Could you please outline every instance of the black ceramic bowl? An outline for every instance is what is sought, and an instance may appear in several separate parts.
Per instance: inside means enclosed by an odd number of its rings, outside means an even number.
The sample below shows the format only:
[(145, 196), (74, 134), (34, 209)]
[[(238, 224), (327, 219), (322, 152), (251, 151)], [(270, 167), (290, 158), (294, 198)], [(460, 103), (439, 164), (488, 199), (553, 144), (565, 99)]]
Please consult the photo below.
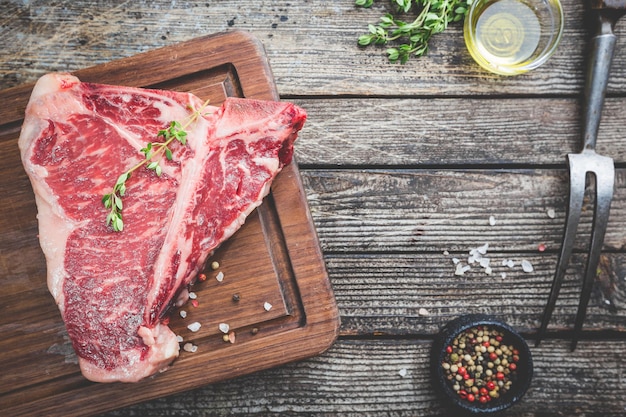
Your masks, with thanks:
[[(488, 315), (472, 314), (462, 316), (453, 320), (444, 326), (436, 337), (432, 346), (431, 355), (431, 370), (434, 386), (439, 395), (445, 400), (446, 404), (451, 404), (457, 414), (474, 415), (484, 415), (496, 413), (506, 409), (520, 400), (528, 389), (532, 378), (533, 368), (531, 353), (525, 340), (516, 331), (506, 324)], [(491, 330), (496, 330), (501, 337), (501, 345), (511, 346), (517, 350), (519, 359), (515, 363), (517, 368), (513, 371), (509, 370), (505, 380), (511, 380), (510, 388), (504, 393), (483, 403), (478, 400), (478, 394), (471, 403), (464, 394), (471, 391), (471, 387), (467, 387), (464, 380), (457, 383), (465, 393), (460, 393), (453, 389), (453, 383), (449, 379), (449, 371), (444, 368), (443, 363), (451, 364), (450, 353), (445, 350), (453, 344), (455, 339), (460, 335), (465, 335), (474, 329), (486, 327)], [(479, 378), (481, 382), (477, 381), (476, 385), (482, 383), (483, 378)], [(486, 367), (486, 360), (480, 366)]]

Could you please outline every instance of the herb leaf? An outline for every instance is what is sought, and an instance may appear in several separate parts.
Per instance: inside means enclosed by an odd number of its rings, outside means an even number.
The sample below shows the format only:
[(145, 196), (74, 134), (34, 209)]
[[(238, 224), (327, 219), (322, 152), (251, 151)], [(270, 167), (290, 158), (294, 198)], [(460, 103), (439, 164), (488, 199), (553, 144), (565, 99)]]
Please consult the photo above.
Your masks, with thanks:
[[(411, 56), (419, 57), (425, 55), (428, 51), (428, 44), (432, 35), (443, 32), (450, 22), (459, 22), (463, 20), (467, 12), (467, 7), (475, 0), (390, 0), (392, 5), (396, 7), (398, 14), (407, 13), (414, 9), (418, 16), (411, 22), (404, 21), (388, 13), (381, 17), (377, 25), (368, 24), (368, 33), (358, 37), (357, 42), (359, 46), (365, 47), (369, 45), (386, 45), (393, 42), (386, 50), (390, 62), (394, 63), (398, 61), (403, 64), (407, 62)], [(354, 0), (357, 6), (368, 8), (372, 6), (374, 0)]]

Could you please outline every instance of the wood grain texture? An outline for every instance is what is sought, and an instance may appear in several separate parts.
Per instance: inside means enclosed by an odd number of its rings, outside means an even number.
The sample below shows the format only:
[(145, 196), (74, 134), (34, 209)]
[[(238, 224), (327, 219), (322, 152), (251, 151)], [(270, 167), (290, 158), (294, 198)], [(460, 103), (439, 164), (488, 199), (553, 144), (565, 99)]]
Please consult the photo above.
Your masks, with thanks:
[[(159, 399), (147, 405), (128, 408), (124, 411), (109, 413), (105, 416), (155, 416), (222, 415), (245, 416), (282, 415), (337, 415), (452, 416), (437, 398), (423, 369), (427, 367), (430, 343), (426, 341), (400, 340), (341, 340), (323, 356), (250, 376), (214, 385), (209, 388), (189, 392), (175, 397)], [(601, 416), (615, 417), (623, 415), (623, 382), (619, 372), (626, 366), (623, 350), (626, 346), (623, 341), (612, 343), (617, 349), (604, 352), (606, 345), (593, 342), (582, 342), (583, 349), (570, 353), (568, 346), (558, 342), (547, 341), (532, 350), (536, 376), (529, 391), (519, 404), (507, 411), (504, 415), (513, 417), (557, 415), (576, 417), (589, 416)], [(602, 367), (589, 369), (587, 354), (602, 359)], [(406, 377), (399, 375), (402, 369), (406, 370)], [(599, 403), (603, 411), (594, 411)]]
[[(508, 170), (451, 170), (379, 169), (366, 171), (354, 170), (325, 170), (307, 171), (303, 173), (305, 183), (310, 192), (308, 198), (324, 250), (331, 252), (393, 252), (420, 251), (439, 252), (446, 250), (457, 252), (487, 243), (496, 251), (528, 252), (536, 251), (539, 243), (544, 243), (554, 251), (560, 243), (565, 221), (565, 208), (567, 197), (567, 172), (563, 170), (518, 169)], [(606, 249), (623, 251), (626, 240), (624, 218), (626, 191), (623, 171), (618, 170), (605, 243)], [(593, 210), (593, 200), (589, 196), (581, 216), (580, 237), (576, 244), (579, 251), (587, 247), (583, 236), (589, 236)], [(497, 224), (491, 226), (488, 219), (492, 216)], [(554, 216), (550, 217), (550, 210), (554, 210)]]
[[(389, 1), (378, 1), (370, 11), (354, 7), (354, 1), (187, 1), (143, 0), (128, 2), (77, 0), (14, 2), (0, 0), (0, 88), (16, 87), (52, 70), (78, 70), (212, 33), (242, 29), (255, 35), (264, 44), (279, 94), (306, 108), (309, 118), (295, 149), (304, 188), (342, 318), (340, 340), (327, 352), (313, 358), (123, 409), (105, 416), (274, 415), (449, 416), (429, 387), (426, 363), (431, 337), (445, 321), (460, 314), (482, 312), (496, 315), (523, 331), (531, 341), (548, 294), (565, 217), (566, 185), (565, 154), (580, 150), (580, 106), (589, 32), (585, 28), (583, 1), (563, 0), (566, 32), (556, 53), (545, 66), (525, 75), (503, 79), (479, 69), (466, 51), (458, 24), (432, 39), (430, 54), (403, 66), (387, 63), (383, 48), (358, 48), (355, 39), (384, 13), (392, 10)], [(618, 178), (600, 274), (596, 282), (581, 344), (570, 354), (568, 340), (578, 299), (590, 219), (588, 200), (581, 232), (545, 342), (532, 350), (537, 368), (532, 386), (523, 401), (505, 414), (514, 417), (614, 417), (626, 414), (623, 353), (626, 336), (625, 303), (624, 198), (626, 103), (626, 24), (616, 25), (617, 45), (598, 142), (598, 153), (615, 158)], [(469, 249), (488, 242), (495, 273), (490, 276), (477, 267), (463, 276), (454, 275), (453, 256), (464, 260)], [(535, 268), (532, 274), (502, 266), (503, 259), (529, 260)], [(23, 275), (22, 291), (28, 276), (39, 273), (36, 266), (10, 260), (10, 265)], [(0, 208), (21, 217), (20, 208), (0, 199)], [(28, 185), (19, 181), (13, 192), (26, 193)], [(17, 155), (16, 150), (4, 146), (8, 159)], [(540, 242), (548, 247), (543, 253), (537, 249)], [(45, 292), (32, 297), (43, 301)], [(406, 367), (405, 379), (397, 372)], [(497, 225), (487, 223), (492, 214)], [(554, 219), (546, 213), (554, 208)]]
[[(341, 98), (299, 98), (293, 101), (307, 109), (308, 121), (303, 131), (304, 139), (296, 150), (300, 165), (306, 167), (340, 168), (353, 167), (418, 167), (431, 166), (457, 168), (488, 166), (505, 168), (513, 166), (559, 166), (565, 168), (566, 154), (580, 152), (582, 144), (580, 136), (580, 100), (576, 98), (539, 97), (535, 98), (497, 98), (482, 98), (364, 99)], [(626, 97), (610, 97), (605, 104), (597, 145), (598, 153), (611, 157), (619, 164), (626, 161), (626, 143), (623, 139), (626, 123)]]
[[(427, 59), (416, 60), (406, 67), (388, 63), (383, 48), (359, 49), (356, 41), (359, 35), (367, 32), (367, 23), (375, 23), (383, 13), (393, 11), (388, 2), (378, 2), (373, 9), (355, 8), (353, 1), (329, 2), (309, 2), (260, 1), (241, 3), (240, 7), (227, 2), (172, 2), (164, 0), (102, 3), (90, 0), (78, 2), (66, 0), (51, 3), (41, 0), (18, 4), (4, 0), (0, 5), (3, 9), (2, 32), (6, 47), (1, 51), (0, 72), (4, 88), (28, 82), (49, 71), (72, 71), (216, 32), (238, 29), (251, 32), (265, 43), (280, 95), (410, 95), (559, 94), (578, 95), (583, 81), (587, 31), (583, 23), (583, 3), (575, 0), (565, 1), (565, 27), (563, 39), (556, 53), (543, 68), (520, 77), (501, 78), (490, 74), (473, 63), (464, 46), (461, 27), (455, 24), (434, 39)], [(624, 25), (618, 25), (617, 32), (619, 41), (609, 92), (623, 94), (626, 90), (623, 44)]]

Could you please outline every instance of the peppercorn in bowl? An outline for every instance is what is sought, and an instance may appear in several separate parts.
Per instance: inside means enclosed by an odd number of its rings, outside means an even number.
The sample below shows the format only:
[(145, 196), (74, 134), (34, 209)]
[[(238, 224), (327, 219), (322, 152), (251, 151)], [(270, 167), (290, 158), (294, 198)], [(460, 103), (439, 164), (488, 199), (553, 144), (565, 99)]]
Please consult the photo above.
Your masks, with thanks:
[(513, 405), (521, 399), (530, 385), (533, 372), (532, 357), (526, 341), (513, 329), (505, 323), (487, 315), (471, 314), (459, 317), (446, 324), (435, 338), (431, 351), (431, 371), (436, 391), (459, 412), (478, 415), (499, 412)]

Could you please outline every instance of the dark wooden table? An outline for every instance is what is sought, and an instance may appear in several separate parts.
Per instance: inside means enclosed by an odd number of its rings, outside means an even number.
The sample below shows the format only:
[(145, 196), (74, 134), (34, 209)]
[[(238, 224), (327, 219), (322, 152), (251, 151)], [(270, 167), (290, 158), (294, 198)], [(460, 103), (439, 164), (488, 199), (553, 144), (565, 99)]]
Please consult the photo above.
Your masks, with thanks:
[[(36, 1), (0, 1), (0, 90), (33, 81), (48, 71), (72, 71), (209, 34), (237, 29), (250, 32), (264, 43), (281, 97), (303, 106), (310, 116), (297, 146), (297, 159), (343, 323), (338, 341), (321, 356), (108, 413), (112, 416), (267, 415), (273, 414), (352, 415), (445, 415), (445, 408), (436, 398), (428, 378), (428, 354), (434, 333), (448, 320), (465, 313), (489, 313), (509, 323), (532, 341), (548, 295), (564, 225), (567, 190), (566, 153), (580, 151), (580, 107), (588, 34), (583, 22), (583, 5), (577, 0), (563, 0), (566, 16), (564, 37), (557, 52), (546, 65), (529, 74), (511, 78), (491, 75), (474, 64), (464, 46), (461, 27), (453, 26), (433, 40), (429, 55), (402, 65), (388, 63), (382, 48), (359, 49), (355, 40), (390, 7), (387, 1), (379, 1), (371, 11), (354, 7), (353, 1), (218, 1), (190, 2)], [(507, 416), (617, 416), (626, 414), (626, 140), (626, 60), (624, 24), (617, 24), (618, 41), (598, 143), (598, 153), (614, 158), (617, 170), (616, 187), (600, 269), (588, 311), (583, 340), (574, 352), (569, 351), (569, 338), (577, 304), (593, 205), (587, 204), (575, 252), (545, 342), (532, 350), (536, 373), (528, 394)], [(456, 275), (452, 257), (465, 258), (470, 249), (487, 244), (494, 272), (490, 276), (477, 266), (463, 276)], [(519, 266), (522, 259), (530, 262), (535, 270), (527, 274)], [(513, 269), (501, 264), (510, 258), (518, 264)]]

